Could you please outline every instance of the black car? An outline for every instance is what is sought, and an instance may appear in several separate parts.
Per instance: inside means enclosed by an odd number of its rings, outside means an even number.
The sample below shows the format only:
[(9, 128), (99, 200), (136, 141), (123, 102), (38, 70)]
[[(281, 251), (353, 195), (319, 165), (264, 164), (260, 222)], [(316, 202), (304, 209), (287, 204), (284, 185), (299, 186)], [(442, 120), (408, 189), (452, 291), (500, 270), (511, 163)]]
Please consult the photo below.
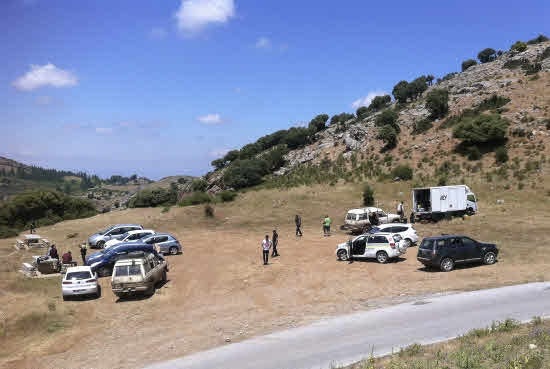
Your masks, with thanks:
[(493, 264), (497, 261), (498, 249), (495, 244), (478, 242), (469, 237), (461, 235), (443, 235), (424, 238), (418, 250), (417, 259), (427, 267), (438, 267), (442, 271), (447, 272), (454, 269), (455, 264), (461, 263), (480, 262), (488, 265)]

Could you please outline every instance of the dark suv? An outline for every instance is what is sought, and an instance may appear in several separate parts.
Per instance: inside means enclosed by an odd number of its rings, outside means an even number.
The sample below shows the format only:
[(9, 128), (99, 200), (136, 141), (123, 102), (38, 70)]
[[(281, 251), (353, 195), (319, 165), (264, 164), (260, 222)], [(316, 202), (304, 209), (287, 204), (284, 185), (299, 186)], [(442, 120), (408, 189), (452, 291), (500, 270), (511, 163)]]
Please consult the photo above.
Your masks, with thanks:
[(447, 272), (454, 269), (455, 264), (460, 263), (480, 262), (489, 265), (495, 263), (498, 255), (498, 249), (495, 244), (485, 243), (476, 241), (471, 238), (461, 235), (444, 235), (424, 238), (418, 250), (417, 259), (427, 267), (438, 267), (442, 271)]

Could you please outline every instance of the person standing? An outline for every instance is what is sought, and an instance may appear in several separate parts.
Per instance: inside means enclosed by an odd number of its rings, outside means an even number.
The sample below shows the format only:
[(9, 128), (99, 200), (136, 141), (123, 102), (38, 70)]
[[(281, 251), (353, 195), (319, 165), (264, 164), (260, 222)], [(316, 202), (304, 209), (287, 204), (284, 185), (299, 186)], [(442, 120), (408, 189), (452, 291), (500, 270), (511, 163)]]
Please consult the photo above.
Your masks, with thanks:
[(415, 222), (415, 216), (414, 212), (411, 211), (409, 221), (412, 224), (416, 223)]
[(301, 228), (302, 222), (301, 217), (297, 214), (296, 213), (295, 218), (296, 232), (296, 236), (300, 236), (301, 238), (302, 234)]
[(36, 225), (35, 221), (33, 220), (30, 225), (30, 234), (31, 234), (35, 233)]
[(271, 257), (278, 257), (279, 255), (277, 248), (278, 242), (278, 234), (276, 230), (276, 229), (273, 230), (272, 239), (273, 248)]
[(330, 226), (332, 222), (329, 216), (327, 215), (326, 215), (323, 221), (323, 228), (324, 236), (330, 236)]
[(269, 252), (271, 248), (272, 244), (271, 240), (269, 240), (269, 235), (265, 235), (265, 239), (263, 240), (262, 241), (261, 245), (263, 252), (263, 263), (264, 265), (268, 265)]
[(86, 256), (87, 250), (86, 243), (82, 243), (80, 247), (80, 251), (82, 259), (83, 265), (86, 265)]
[(397, 214), (399, 215), (401, 223), (405, 219), (404, 212), (404, 206), (403, 201), (400, 201), (397, 206)]

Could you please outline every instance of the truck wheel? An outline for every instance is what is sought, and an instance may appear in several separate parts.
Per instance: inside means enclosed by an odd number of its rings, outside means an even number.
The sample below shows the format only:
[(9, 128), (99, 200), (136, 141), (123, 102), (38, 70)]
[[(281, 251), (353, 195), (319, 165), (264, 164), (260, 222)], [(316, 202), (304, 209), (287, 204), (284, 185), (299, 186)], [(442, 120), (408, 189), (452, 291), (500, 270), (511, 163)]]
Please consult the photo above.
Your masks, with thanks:
[(387, 263), (387, 262), (389, 258), (386, 252), (382, 251), (379, 251), (376, 255), (376, 259), (378, 262), (382, 264)]
[(441, 271), (445, 272), (449, 272), (453, 270), (454, 266), (454, 261), (450, 258), (443, 258), (445, 259), (441, 260), (440, 267)]
[(491, 265), (495, 263), (496, 261), (496, 255), (492, 252), (488, 252), (484, 255), (483, 262), (483, 263), (487, 265)]
[(472, 208), (468, 208), (466, 211), (466, 214), (469, 216), (471, 216), (475, 214), (474, 210)]
[(345, 261), (349, 260), (348, 259), (348, 254), (346, 250), (342, 249), (340, 249), (339, 251), (338, 249), (337, 256), (338, 260)]

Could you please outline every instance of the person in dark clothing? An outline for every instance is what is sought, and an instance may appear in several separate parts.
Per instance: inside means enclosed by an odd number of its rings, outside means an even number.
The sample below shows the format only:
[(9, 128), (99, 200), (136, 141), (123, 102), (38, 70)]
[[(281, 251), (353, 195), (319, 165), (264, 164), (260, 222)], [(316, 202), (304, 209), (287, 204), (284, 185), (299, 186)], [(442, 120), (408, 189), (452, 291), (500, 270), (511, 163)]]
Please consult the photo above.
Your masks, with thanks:
[(30, 234), (31, 234), (35, 233), (36, 225), (35, 221), (33, 220), (30, 225)]
[(409, 220), (411, 224), (414, 224), (415, 222), (415, 216), (413, 211), (412, 213), (411, 211)]
[(55, 244), (52, 244), (51, 248), (49, 252), (49, 254), (50, 258), (57, 259), (59, 259), (58, 251), (57, 250)]
[(295, 217), (296, 232), (296, 236), (302, 236), (301, 225), (302, 225), (302, 221), (300, 216), (296, 214)]
[(276, 229), (273, 230), (272, 239), (273, 248), (271, 257), (278, 257), (279, 255), (277, 248), (278, 242), (278, 234), (276, 230)]
[(83, 265), (86, 265), (86, 258), (87, 248), (85, 243), (81, 243), (83, 244), (80, 247), (80, 251), (82, 259)]
[(371, 213), (373, 214), (373, 222), (371, 224), (374, 226), (378, 226), (379, 224), (379, 218), (377, 213), (375, 212)]

